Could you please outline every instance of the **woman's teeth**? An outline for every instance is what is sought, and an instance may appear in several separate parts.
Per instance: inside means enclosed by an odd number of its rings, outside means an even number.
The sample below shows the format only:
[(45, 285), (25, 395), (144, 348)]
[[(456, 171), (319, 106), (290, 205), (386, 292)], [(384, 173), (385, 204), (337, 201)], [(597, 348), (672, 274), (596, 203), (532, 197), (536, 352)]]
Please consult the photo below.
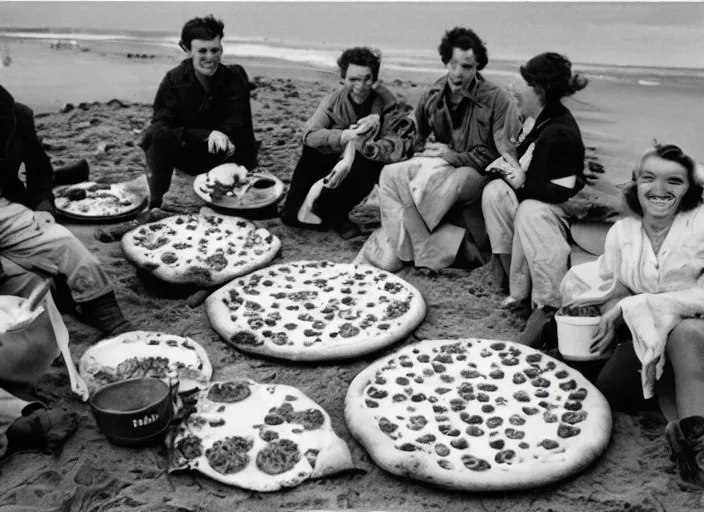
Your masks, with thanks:
[(657, 205), (664, 205), (668, 204), (672, 201), (672, 197), (670, 196), (649, 196), (649, 201)]

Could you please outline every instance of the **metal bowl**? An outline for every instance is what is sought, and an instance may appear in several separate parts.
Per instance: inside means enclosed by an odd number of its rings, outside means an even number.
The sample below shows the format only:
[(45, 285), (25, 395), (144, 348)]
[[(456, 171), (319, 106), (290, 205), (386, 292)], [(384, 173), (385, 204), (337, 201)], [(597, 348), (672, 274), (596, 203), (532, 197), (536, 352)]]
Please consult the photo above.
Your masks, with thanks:
[(109, 384), (96, 391), (90, 398), (90, 404), (98, 427), (111, 443), (123, 446), (143, 446), (156, 443), (162, 440), (174, 415), (174, 409), (171, 390), (167, 384), (160, 380), (151, 378), (136, 378)]

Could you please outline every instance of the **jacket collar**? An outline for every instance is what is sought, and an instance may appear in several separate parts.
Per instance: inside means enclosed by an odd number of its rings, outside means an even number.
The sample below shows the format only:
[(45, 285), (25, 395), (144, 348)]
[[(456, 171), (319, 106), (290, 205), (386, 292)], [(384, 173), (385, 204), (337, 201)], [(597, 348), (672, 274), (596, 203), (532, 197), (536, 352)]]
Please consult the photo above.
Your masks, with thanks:
[[(481, 92), (487, 82), (478, 71), (468, 90), (461, 91), (462, 96), (477, 104), (481, 105), (484, 104)], [(443, 95), (447, 89), (449, 90), (447, 73), (435, 82), (430, 88), (430, 92), (436, 94)]]

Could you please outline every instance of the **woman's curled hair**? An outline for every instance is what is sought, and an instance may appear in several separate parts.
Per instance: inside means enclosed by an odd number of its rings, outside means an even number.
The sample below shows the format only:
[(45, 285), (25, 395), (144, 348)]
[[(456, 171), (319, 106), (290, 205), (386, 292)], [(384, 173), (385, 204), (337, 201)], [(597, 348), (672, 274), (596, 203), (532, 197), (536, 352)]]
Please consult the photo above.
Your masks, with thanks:
[(566, 57), (554, 52), (546, 52), (532, 58), (520, 67), (521, 76), (532, 87), (538, 86), (544, 97), (545, 103), (549, 103), (571, 95), (587, 86), (589, 80), (580, 73), (572, 74), (572, 62)]

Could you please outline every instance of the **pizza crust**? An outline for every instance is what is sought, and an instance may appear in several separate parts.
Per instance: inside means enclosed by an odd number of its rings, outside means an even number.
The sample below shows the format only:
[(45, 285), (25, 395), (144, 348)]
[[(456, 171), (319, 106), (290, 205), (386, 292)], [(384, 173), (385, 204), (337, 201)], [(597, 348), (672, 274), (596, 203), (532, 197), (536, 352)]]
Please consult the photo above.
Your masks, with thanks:
[[(206, 352), (203, 347), (194, 340), (161, 332), (143, 331), (133, 331), (103, 340), (87, 349), (79, 361), (79, 372), (92, 393), (107, 384), (130, 378), (153, 377), (168, 382), (167, 373), (171, 364), (177, 364), (180, 384), (179, 390), (183, 392), (206, 386), (212, 377), (213, 369)], [(150, 363), (144, 364), (145, 359)]]
[(198, 215), (177, 215), (140, 226), (126, 233), (122, 239), (122, 248), (127, 257), (139, 267), (148, 271), (156, 277), (170, 283), (215, 286), (249, 273), (266, 265), (275, 257), (281, 246), (280, 240), (265, 229), (257, 227), (252, 223), (242, 218), (218, 214), (208, 207), (203, 207)]
[[(488, 450), (489, 437), (473, 438), (462, 434), (454, 438), (445, 436), (438, 430), (434, 412), (426, 409), (423, 414), (421, 404), (413, 403), (418, 413), (429, 419), (428, 424), (416, 432), (403, 426), (410, 416), (407, 412), (403, 421), (382, 403), (376, 409), (369, 408), (366, 404), (368, 386), (377, 380), (378, 372), (385, 377), (395, 374), (403, 375), (409, 368), (400, 368), (389, 373), (389, 364), (394, 367), (402, 354), (413, 354), (414, 349), (433, 355), (430, 350), (446, 345), (469, 342), (483, 349), (496, 341), (471, 339), (467, 340), (428, 340), (404, 347), (395, 353), (382, 358), (358, 374), (349, 387), (345, 402), (345, 419), (351, 433), (366, 449), (378, 465), (390, 473), (419, 480), (447, 489), (470, 491), (501, 491), (533, 488), (558, 481), (585, 469), (605, 451), (610, 439), (612, 424), (610, 407), (601, 393), (577, 371), (542, 353), (542, 360), (555, 362), (555, 372), (566, 369), (578, 388), (587, 389), (587, 398), (582, 402), (588, 418), (577, 425), (583, 433), (571, 439), (577, 442), (569, 443), (557, 437), (566, 447), (566, 451), (556, 450), (552, 452), (542, 448), (527, 450), (519, 454), (523, 460), (510, 465), (489, 461), (493, 469), (485, 471), (471, 471), (455, 461), (464, 454), (472, 454), (473, 450), (498, 454), (498, 450)], [(453, 439), (469, 439), (467, 449), (448, 449), (449, 461), (454, 462), (452, 470), (443, 469), (436, 461), (440, 458), (433, 448), (434, 442), (427, 448), (414, 440), (426, 432), (434, 434), (441, 443), (448, 446)], [(388, 417), (400, 427), (390, 435), (399, 435), (394, 440), (378, 426), (381, 416)], [(548, 438), (559, 423), (550, 424), (543, 422), (540, 430), (528, 433), (535, 436)], [(480, 402), (468, 401), (466, 412), (471, 415), (490, 416), (479, 409)], [(523, 354), (540, 354), (536, 350), (510, 342), (501, 342), (507, 346), (519, 347)], [(450, 426), (464, 431), (468, 423), (459, 421), (456, 415)], [(424, 391), (430, 396), (435, 391), (410, 382), (418, 393)], [(398, 447), (405, 443), (415, 445), (414, 451), (402, 451)], [(446, 386), (455, 389), (461, 381)], [(504, 427), (512, 428), (507, 423), (497, 430), (504, 432)], [(379, 389), (392, 389), (376, 384)], [(489, 430), (484, 422), (482, 429)]]
[[(291, 386), (259, 384), (249, 379), (239, 379), (234, 381), (214, 382), (197, 394), (196, 410), (171, 433), (168, 440), (170, 451), (170, 472), (181, 470), (196, 470), (221, 483), (261, 492), (269, 492), (296, 486), (307, 480), (325, 477), (354, 467), (348, 447), (335, 433), (328, 413), (299, 390)], [(213, 469), (206, 454), (217, 443), (232, 437), (245, 438), (252, 446), (243, 451), (246, 455), (245, 461), (231, 475)], [(259, 469), (257, 458), (261, 450), (282, 441), (295, 443), (300, 456), (291, 468), (277, 474), (268, 474)], [(285, 421), (279, 424), (267, 423), (266, 417), (284, 404), (297, 412), (309, 410), (319, 411), (320, 424), (305, 429), (301, 423)], [(212, 389), (227, 386), (246, 386), (250, 393), (244, 398), (231, 403), (215, 402), (208, 398)], [(186, 439), (197, 439), (200, 445), (195, 453), (201, 452), (196, 456), (187, 456), (188, 451), (183, 448)], [(317, 451), (316, 461), (312, 464), (304, 454), (312, 450)], [(265, 432), (273, 437), (266, 440)]]
[[(355, 358), (378, 350), (409, 336), (425, 317), (426, 305), (419, 291), (399, 277), (371, 266), (323, 261), (300, 261), (271, 266), (231, 282), (210, 295), (206, 302), (208, 316), (212, 326), (227, 342), (239, 350), (254, 354), (296, 361), (318, 361)], [(374, 293), (382, 293), (378, 289), (381, 283), (397, 287), (408, 296), (408, 310), (403, 315), (388, 322), (390, 326), (386, 331), (376, 328), (380, 322), (376, 322), (356, 336), (331, 338), (331, 332), (337, 332), (340, 324), (349, 323), (337, 317), (326, 321), (328, 325), (321, 329), (319, 338), (306, 338), (303, 333), (305, 324), (297, 318), (299, 314), (308, 313), (317, 318), (318, 310), (299, 309), (292, 313), (287, 312), (284, 300), (270, 298), (275, 293), (292, 293), (321, 292), (313, 286), (300, 282), (287, 282), (291, 289), (281, 288), (271, 274), (278, 274), (283, 267), (289, 268), (293, 277), (305, 276), (298, 281), (315, 280), (316, 276), (340, 275), (339, 281), (363, 272), (365, 276), (383, 277), (375, 290), (370, 286), (362, 302), (374, 301)], [(232, 292), (239, 293), (246, 288), (249, 282), (270, 278), (276, 282), (269, 288), (257, 285), (258, 295), (243, 295), (244, 299), (262, 304), (262, 315), (278, 312), (282, 317), (272, 331), (285, 331), (280, 327), (291, 321), (299, 326), (290, 333), (288, 344), (276, 344), (262, 334), (267, 328), (252, 330), (247, 323), (250, 318), (246, 311), (233, 322), (232, 315), (238, 316), (243, 308), (233, 310), (229, 301)], [(325, 295), (322, 293), (310, 301), (319, 308), (323, 306), (323, 297), (345, 297), (337, 289)], [(242, 332), (249, 333), (257, 339), (257, 344), (239, 343), (235, 340)], [(269, 308), (272, 301), (280, 303), (280, 307), (275, 310)], [(299, 272), (309, 269), (304, 275)], [(309, 345), (315, 339), (321, 340)], [(387, 305), (381, 304), (382, 311)], [(316, 273), (324, 270), (324, 274)]]

